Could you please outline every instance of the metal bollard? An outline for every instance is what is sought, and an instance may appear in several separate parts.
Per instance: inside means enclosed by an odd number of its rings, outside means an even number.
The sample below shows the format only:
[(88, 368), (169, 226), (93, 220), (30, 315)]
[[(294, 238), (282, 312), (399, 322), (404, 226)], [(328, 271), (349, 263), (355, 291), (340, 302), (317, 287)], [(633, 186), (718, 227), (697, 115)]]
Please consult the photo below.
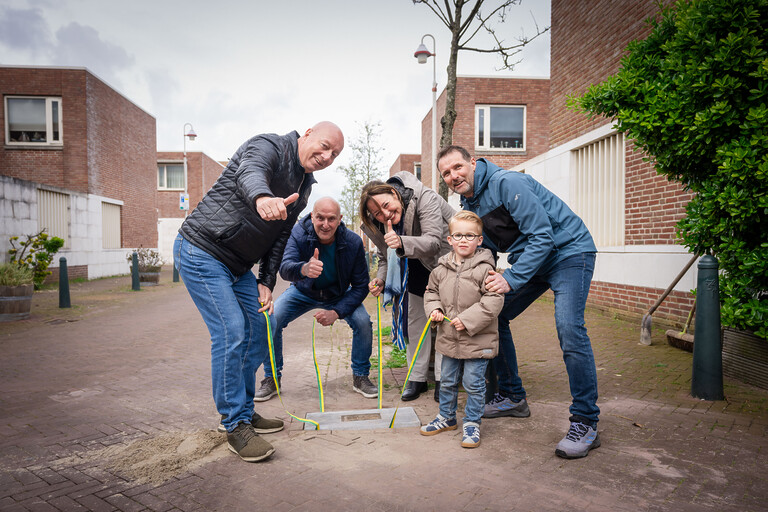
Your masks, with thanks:
[(695, 325), (691, 390), (692, 396), (707, 400), (723, 400), (722, 354), (718, 270), (718, 262), (712, 255), (704, 255), (698, 263), (697, 296), (697, 307), (695, 315)]
[(67, 261), (65, 257), (60, 257), (59, 262), (59, 308), (71, 308), (68, 274)]
[(134, 251), (132, 254), (132, 290), (136, 291), (140, 290), (139, 268), (138, 261), (138, 254)]

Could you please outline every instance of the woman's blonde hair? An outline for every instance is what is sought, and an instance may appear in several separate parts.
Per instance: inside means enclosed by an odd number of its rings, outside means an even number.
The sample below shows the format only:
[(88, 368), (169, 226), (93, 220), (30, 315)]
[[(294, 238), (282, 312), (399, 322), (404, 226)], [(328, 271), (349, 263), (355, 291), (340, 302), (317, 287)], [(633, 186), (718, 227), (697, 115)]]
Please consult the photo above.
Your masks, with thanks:
[(366, 205), (374, 196), (382, 194), (394, 194), (402, 206), (403, 202), (400, 193), (391, 185), (378, 180), (373, 180), (365, 185), (361, 192), (359, 208), (359, 215), (362, 223), (372, 230), (376, 230), (380, 229), (374, 224), (374, 220), (371, 215)]

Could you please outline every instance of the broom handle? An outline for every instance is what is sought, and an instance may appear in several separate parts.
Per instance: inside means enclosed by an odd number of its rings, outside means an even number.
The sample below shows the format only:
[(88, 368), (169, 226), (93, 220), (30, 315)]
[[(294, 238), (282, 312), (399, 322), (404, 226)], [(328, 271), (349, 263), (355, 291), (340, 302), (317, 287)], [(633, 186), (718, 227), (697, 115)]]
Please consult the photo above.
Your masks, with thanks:
[(652, 315), (653, 313), (677, 284), (681, 279), (687, 272), (693, 264), (698, 258), (698, 255), (694, 255), (691, 259), (664, 292), (658, 299), (652, 307), (648, 311), (647, 315)]

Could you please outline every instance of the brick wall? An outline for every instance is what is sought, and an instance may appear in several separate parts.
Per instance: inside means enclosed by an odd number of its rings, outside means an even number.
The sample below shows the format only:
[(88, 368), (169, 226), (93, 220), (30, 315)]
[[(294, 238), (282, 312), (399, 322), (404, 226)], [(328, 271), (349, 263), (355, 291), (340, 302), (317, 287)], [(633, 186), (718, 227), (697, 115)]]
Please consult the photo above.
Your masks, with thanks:
[[(187, 152), (188, 192), (190, 196), (190, 211), (194, 209), (221, 174), (224, 168), (221, 164), (202, 152)], [(159, 218), (181, 218), (185, 217), (185, 212), (179, 209), (179, 197), (180, 191), (167, 191), (157, 190), (157, 209)], [(183, 152), (157, 152), (156, 160), (183, 163)]]
[[(535, 157), (549, 149), (549, 80), (544, 79), (476, 77), (466, 77), (458, 76), (457, 81), (455, 108), (457, 115), (453, 130), (453, 143), (464, 147), (477, 158), (484, 157), (503, 168), (509, 168)], [(526, 151), (511, 153), (512, 152), (475, 151), (475, 106), (479, 104), (506, 105), (519, 105), (526, 106)], [(422, 182), (431, 183), (431, 153), (432, 115), (430, 110), (422, 121)], [(437, 100), (438, 124), (438, 152), (442, 133), (440, 120), (445, 110), (445, 90)]]
[(156, 153), (156, 124), (154, 118), (94, 76), (87, 74), (88, 160), (89, 192), (123, 200), (121, 226), (123, 247), (157, 247), (157, 236), (156, 186), (157, 182)]
[[(594, 281), (591, 284), (588, 301), (591, 306), (611, 312), (623, 314), (636, 318), (641, 318), (658, 299), (664, 290), (654, 288), (633, 286), (629, 285)], [(693, 306), (694, 298), (690, 292), (672, 291), (652, 315), (653, 319), (662, 319), (667, 323), (679, 326), (683, 325)]]
[(414, 164), (421, 161), (421, 154), (400, 154), (392, 165), (389, 170), (388, 176), (392, 176), (401, 171), (408, 171), (415, 174)]

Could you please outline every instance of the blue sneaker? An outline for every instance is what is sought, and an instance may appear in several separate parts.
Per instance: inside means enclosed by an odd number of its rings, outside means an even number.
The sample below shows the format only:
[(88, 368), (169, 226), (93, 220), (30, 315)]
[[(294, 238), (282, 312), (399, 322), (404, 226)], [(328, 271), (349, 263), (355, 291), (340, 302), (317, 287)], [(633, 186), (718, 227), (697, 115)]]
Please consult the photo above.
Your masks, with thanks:
[(448, 420), (438, 414), (435, 419), (426, 425), (422, 426), (420, 430), (421, 435), (429, 436), (437, 434), (444, 431), (457, 429), (457, 422), (456, 418)]
[(522, 418), (530, 416), (530, 411), (526, 399), (522, 399), (516, 403), (509, 398), (503, 397), (497, 393), (491, 401), (484, 405), (484, 409), (483, 418), (490, 418), (505, 417), (505, 416)]
[(463, 425), (463, 436), (461, 446), (467, 448), (474, 448), (480, 445), (480, 432), (479, 425), (474, 422), (465, 422)]
[(601, 444), (599, 435), (596, 429), (588, 425), (578, 422), (571, 422), (569, 430), (564, 438), (558, 444), (556, 448), (556, 455), (562, 458), (571, 459), (586, 457), (591, 449), (598, 448)]

